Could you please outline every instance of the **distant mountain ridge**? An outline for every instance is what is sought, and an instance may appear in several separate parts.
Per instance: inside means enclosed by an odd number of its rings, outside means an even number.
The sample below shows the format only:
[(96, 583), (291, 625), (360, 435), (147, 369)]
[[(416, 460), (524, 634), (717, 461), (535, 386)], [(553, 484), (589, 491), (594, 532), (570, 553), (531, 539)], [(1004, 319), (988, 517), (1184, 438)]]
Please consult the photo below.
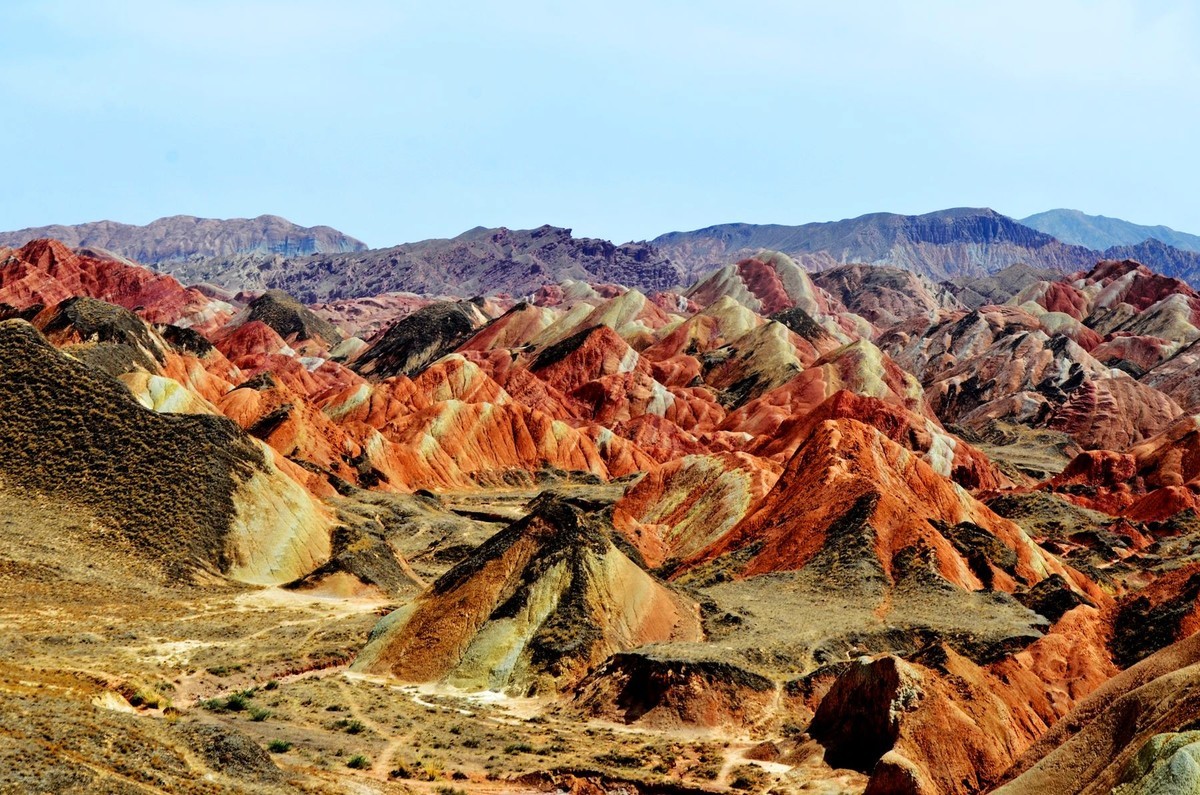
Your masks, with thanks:
[(388, 248), (300, 257), (254, 254), (215, 258), (194, 257), (185, 262), (160, 263), (159, 267), (186, 283), (210, 283), (232, 290), (281, 289), (307, 303), (397, 292), (408, 292), (465, 297), (499, 293), (528, 296), (544, 285), (571, 279), (594, 283), (615, 283), (651, 291), (669, 289), (681, 283), (680, 270), (654, 247), (644, 243), (614, 244), (605, 240), (574, 237), (569, 229), (547, 225), (529, 230), (474, 228), (452, 239), (432, 239)]
[(1103, 250), (1114, 247), (1135, 246), (1149, 240), (1154, 240), (1183, 251), (1200, 252), (1200, 236), (1182, 232), (1160, 225), (1153, 226), (1141, 225), (1120, 219), (1099, 215), (1088, 215), (1077, 210), (1065, 209), (1056, 209), (1021, 218), (1020, 223), (1051, 235), (1066, 243), (1085, 246), (1092, 249)]
[[(899, 267), (937, 283), (966, 278), (984, 278), (1017, 264), (1039, 271), (1066, 273), (1089, 270), (1101, 259), (1135, 259), (1168, 275), (1200, 284), (1200, 254), (1153, 238), (1101, 248), (1072, 244), (988, 208), (954, 208), (920, 215), (876, 213), (839, 221), (793, 225), (726, 223), (688, 232), (669, 232), (649, 241), (615, 244), (607, 240), (574, 237), (570, 229), (545, 225), (535, 229), (473, 228), (453, 238), (436, 238), (375, 250), (328, 227), (303, 228), (275, 216), (221, 221), (174, 215), (140, 228), (108, 222), (0, 233), (0, 245), (17, 246), (36, 236), (53, 236), (73, 247), (112, 253), (153, 266), (187, 284), (208, 284), (230, 293), (282, 289), (307, 304), (399, 292), (464, 297), (490, 294), (531, 295), (543, 286), (568, 281), (620, 284), (650, 292), (687, 288), (719, 268), (771, 251), (783, 252), (812, 273), (852, 264)], [(1126, 238), (1166, 227), (1141, 227), (1110, 219)]]
[(286, 256), (361, 251), (367, 248), (365, 243), (328, 226), (302, 227), (278, 216), (262, 215), (252, 219), (210, 219), (184, 215), (177, 215), (158, 219), (142, 226), (108, 221), (100, 221), (74, 225), (53, 225), (0, 233), (0, 245), (18, 248), (35, 239), (53, 238), (73, 248), (90, 248), (116, 254), (144, 264), (153, 265), (197, 256), (216, 257), (250, 253), (278, 254)]
[(1119, 260), (1135, 260), (1165, 274), (1185, 281), (1194, 286), (1200, 286), (1200, 252), (1184, 250), (1155, 239), (1149, 239), (1135, 245), (1115, 246), (1104, 250), (1104, 259)]
[(751, 255), (765, 249), (784, 252), (812, 270), (855, 263), (900, 266), (936, 281), (963, 276), (981, 276), (1019, 262), (1064, 271), (1091, 267), (1097, 255), (1087, 248), (1069, 245), (988, 208), (956, 208), (920, 215), (876, 213), (839, 221), (792, 225), (723, 224), (689, 232), (671, 232), (650, 241), (693, 276), (707, 269)]

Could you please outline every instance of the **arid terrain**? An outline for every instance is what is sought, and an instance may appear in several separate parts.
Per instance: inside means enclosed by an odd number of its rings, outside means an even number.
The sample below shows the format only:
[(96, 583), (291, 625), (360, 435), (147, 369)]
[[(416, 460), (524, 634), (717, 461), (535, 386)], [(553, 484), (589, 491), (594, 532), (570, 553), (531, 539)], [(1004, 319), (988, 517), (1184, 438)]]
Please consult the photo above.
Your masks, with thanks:
[[(996, 245), (982, 261), (963, 262), (980, 217), (948, 214), (875, 220), (896, 234), (854, 263), (770, 251), (744, 228), (664, 236), (657, 247), (573, 238), (568, 230), (475, 230), (462, 238), (372, 251), (326, 227), (295, 249), (274, 249), (282, 218), (259, 230), (179, 221), (195, 239), (153, 240), (174, 273), (199, 275), (193, 287), (96, 242), (38, 239), (0, 251), (0, 793), (706, 793), (1154, 793), (1195, 791), (1200, 776), (1200, 350), (1200, 291), (1131, 259), (1105, 259), (994, 214), (981, 216)], [(1017, 249), (1010, 238), (1045, 254), (1026, 265)]]

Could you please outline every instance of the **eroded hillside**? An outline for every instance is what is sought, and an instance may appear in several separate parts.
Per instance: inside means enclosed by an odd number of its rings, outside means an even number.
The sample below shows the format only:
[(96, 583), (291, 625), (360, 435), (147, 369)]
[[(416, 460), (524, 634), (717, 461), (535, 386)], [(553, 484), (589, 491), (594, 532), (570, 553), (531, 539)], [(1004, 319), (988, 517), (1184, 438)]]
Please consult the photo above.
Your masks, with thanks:
[[(710, 272), (678, 292), (585, 279), (463, 300), (391, 295), (309, 304), (278, 290), (220, 297), (126, 262), (40, 241), (0, 252), (0, 487), (4, 548), (0, 553), (0, 745), (5, 787), (20, 792), (373, 792), (708, 791), (921, 793), (1155, 791), (1194, 750), (1194, 640), (1200, 591), (1200, 429), (1196, 421), (1200, 294), (1133, 261), (1104, 261), (1067, 276), (1025, 267), (939, 285), (897, 267), (848, 264), (812, 275), (784, 253), (762, 253)], [(616, 269), (637, 252), (597, 252)], [(503, 241), (470, 241), (486, 260)]]

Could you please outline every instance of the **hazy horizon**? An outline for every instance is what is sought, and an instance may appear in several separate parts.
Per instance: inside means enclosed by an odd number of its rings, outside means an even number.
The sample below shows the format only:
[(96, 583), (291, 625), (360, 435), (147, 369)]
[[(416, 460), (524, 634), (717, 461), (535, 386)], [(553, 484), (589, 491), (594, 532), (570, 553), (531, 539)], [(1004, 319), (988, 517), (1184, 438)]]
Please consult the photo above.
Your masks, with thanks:
[[(141, 226), (173, 216), (196, 217), (206, 220), (250, 220), (263, 216), (274, 216), (301, 226), (310, 227), (331, 226), (323, 223), (306, 224), (276, 213), (265, 212), (250, 216), (196, 216), (186, 213), (174, 213), (137, 222), (129, 222), (113, 218), (100, 218), (69, 223), (54, 222), (1, 231), (19, 231), (26, 228), (37, 228), (53, 226), (71, 226), (110, 222)], [(876, 214), (889, 214), (891, 210), (877, 210), (855, 216), (836, 218), (788, 222), (731, 220), (718, 222), (701, 226), (677, 229), (665, 230), (645, 238), (623, 240), (604, 238), (616, 243), (637, 242), (647, 242), (661, 235), (676, 232), (693, 232), (716, 226), (726, 226), (743, 224), (759, 226), (779, 225), (784, 226), (799, 226), (814, 223), (835, 223)], [(372, 248), (383, 248), (435, 239), (450, 239), (477, 229), (505, 227), (511, 229), (530, 230), (544, 225), (571, 229), (567, 225), (547, 222), (528, 226), (517, 226), (501, 223), (490, 227), (477, 224), (437, 238), (421, 237), (379, 244), (363, 240), (341, 228), (335, 229), (368, 244)], [(947, 210), (962, 209), (997, 210), (990, 208), (943, 207), (925, 212), (908, 213), (904, 215), (920, 215)], [(573, 235), (577, 237), (589, 236), (578, 230), (572, 229)], [(1006, 213), (1001, 213), (1018, 221), (1023, 219)], [(1073, 208), (1048, 208), (1052, 210), (1064, 210), (1073, 211)], [(1116, 219), (1098, 214), (1093, 217), (1106, 217), (1112, 220), (1128, 220)]]
[(762, 1), (734, 11), (718, 3), (616, 3), (597, 10), (530, 1), (517, 8), (471, 3), (448, 10), (409, 4), (295, 2), (25, 2), (0, 7), (0, 22), (13, 33), (0, 56), (0, 93), (13, 119), (0, 134), (7, 158), (0, 224), (5, 229), (106, 220), (140, 224), (175, 213), (222, 218), (275, 214), (304, 225), (330, 225), (377, 247), (457, 234), (476, 226), (534, 227), (547, 223), (619, 242), (731, 222), (797, 224), (885, 212), (916, 214), (958, 206), (989, 207), (1016, 218), (1059, 207), (1200, 233), (1200, 210), (1191, 198), (1197, 167), (1191, 133), (1200, 121), (1200, 13), (1186, 2), (1069, 1), (1048, 8), (1028, 1), (978, 9), (947, 2), (857, 4), (850, 8)]

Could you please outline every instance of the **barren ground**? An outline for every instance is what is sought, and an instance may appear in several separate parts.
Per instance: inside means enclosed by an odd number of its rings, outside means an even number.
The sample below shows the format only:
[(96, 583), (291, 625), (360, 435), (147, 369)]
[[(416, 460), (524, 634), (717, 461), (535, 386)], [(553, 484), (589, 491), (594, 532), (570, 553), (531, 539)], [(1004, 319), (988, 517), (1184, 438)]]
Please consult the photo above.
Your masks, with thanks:
[[(862, 791), (863, 776), (824, 768), (816, 749), (792, 748), (787, 764), (749, 761), (745, 754), (768, 738), (692, 730), (651, 731), (581, 719), (567, 704), (405, 685), (350, 673), (346, 668), (378, 619), (399, 602), (365, 597), (337, 598), (275, 588), (259, 589), (219, 583), (175, 584), (116, 544), (116, 536), (82, 512), (53, 509), (37, 498), (8, 488), (5, 538), (13, 539), (0, 558), (0, 792), (216, 793), (221, 792), (534, 792), (555, 788), (546, 771), (589, 771), (644, 786), (671, 782), (695, 789), (818, 792)], [(447, 495), (446, 507), (481, 514), (517, 515), (530, 493)], [(816, 771), (823, 783), (804, 783)]]

